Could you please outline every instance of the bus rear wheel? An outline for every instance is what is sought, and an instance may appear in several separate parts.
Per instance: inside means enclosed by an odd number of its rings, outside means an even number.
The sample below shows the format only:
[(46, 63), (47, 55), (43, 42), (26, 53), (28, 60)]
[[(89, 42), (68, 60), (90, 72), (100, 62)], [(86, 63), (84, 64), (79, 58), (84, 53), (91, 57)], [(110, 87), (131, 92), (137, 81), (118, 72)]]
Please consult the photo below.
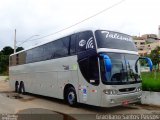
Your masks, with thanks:
[(70, 87), (67, 91), (66, 99), (68, 104), (71, 106), (76, 106), (77, 104), (77, 96), (74, 88), (72, 87)]
[(25, 94), (25, 88), (24, 83), (25, 82), (21, 81), (19, 87), (19, 93), (21, 94)]
[(17, 80), (15, 83), (15, 92), (18, 93), (19, 89), (18, 91), (19, 87), (19, 82)]

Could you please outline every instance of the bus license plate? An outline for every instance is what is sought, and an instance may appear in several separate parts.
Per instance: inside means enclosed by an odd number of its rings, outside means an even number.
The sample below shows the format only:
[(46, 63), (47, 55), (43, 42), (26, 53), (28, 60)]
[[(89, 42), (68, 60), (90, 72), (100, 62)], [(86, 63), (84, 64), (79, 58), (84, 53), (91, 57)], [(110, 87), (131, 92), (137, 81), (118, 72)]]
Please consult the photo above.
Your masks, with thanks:
[(128, 105), (129, 101), (127, 100), (125, 100), (121, 103), (124, 105)]

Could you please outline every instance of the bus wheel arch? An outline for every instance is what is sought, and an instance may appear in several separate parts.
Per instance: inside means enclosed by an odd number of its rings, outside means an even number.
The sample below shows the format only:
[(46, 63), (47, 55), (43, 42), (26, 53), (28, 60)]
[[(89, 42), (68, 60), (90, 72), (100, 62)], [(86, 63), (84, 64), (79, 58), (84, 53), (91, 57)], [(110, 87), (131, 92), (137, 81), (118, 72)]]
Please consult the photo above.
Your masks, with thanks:
[(77, 95), (76, 90), (72, 84), (67, 84), (64, 88), (64, 100), (71, 106), (76, 106), (77, 102)]

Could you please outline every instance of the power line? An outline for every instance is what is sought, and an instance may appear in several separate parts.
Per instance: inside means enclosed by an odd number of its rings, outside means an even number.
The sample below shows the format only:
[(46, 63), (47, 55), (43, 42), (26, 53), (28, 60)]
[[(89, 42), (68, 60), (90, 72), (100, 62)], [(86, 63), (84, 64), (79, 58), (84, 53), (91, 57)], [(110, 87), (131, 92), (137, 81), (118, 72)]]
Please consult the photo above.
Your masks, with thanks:
[[(48, 37), (56, 34), (60, 32), (64, 31), (73, 27), (79, 24), (81, 24), (81, 23), (86, 21), (94, 17), (107, 11), (117, 6), (126, 0), (122, 0), (110, 6), (95, 14), (89, 17), (88, 17), (83, 20), (76, 23), (72, 25), (62, 29), (55, 32), (41, 37), (35, 39), (31, 39), (33, 40), (31, 41), (36, 40)], [(26, 40), (25, 42), (27, 42)], [(22, 44), (21, 43), (21, 45), (22, 45)]]
[(35, 37), (36, 36), (40, 36), (38, 35), (32, 35), (32, 36), (22, 41), (18, 41), (21, 42), (19, 45), (16, 46), (20, 46), (26, 42), (32, 40), (31, 38)]

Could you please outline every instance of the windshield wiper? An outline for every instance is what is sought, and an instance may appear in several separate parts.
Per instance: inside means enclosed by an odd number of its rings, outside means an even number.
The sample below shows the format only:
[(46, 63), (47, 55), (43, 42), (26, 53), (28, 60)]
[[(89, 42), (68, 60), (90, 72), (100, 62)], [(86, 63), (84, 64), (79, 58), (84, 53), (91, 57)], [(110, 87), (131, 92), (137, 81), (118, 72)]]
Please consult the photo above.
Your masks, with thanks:
[(128, 60), (129, 72), (130, 77), (135, 79), (136, 82), (139, 76), (138, 74), (133, 72), (133, 68), (132, 70), (129, 62)]
[(126, 72), (124, 68), (123, 62), (121, 60), (122, 64), (122, 69), (120, 70), (121, 78), (121, 83), (124, 79), (125, 81)]

